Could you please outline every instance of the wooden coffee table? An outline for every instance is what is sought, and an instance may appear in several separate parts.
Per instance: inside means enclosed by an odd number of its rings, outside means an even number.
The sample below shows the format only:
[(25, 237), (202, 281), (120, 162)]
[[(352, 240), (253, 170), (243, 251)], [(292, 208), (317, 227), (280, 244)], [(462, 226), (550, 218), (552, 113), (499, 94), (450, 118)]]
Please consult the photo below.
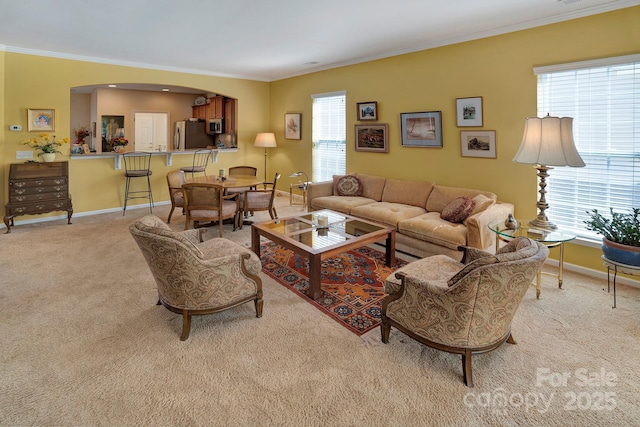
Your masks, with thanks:
[[(395, 229), (390, 227), (363, 220), (355, 217), (329, 210), (322, 210), (253, 224), (251, 242), (253, 251), (260, 257), (260, 237), (262, 236), (304, 257), (309, 259), (309, 285), (308, 296), (315, 300), (319, 299), (321, 295), (321, 264), (322, 260), (353, 249), (386, 239), (386, 257), (385, 262), (388, 267), (393, 267), (395, 263)], [(328, 216), (328, 228), (317, 227), (319, 216)]]

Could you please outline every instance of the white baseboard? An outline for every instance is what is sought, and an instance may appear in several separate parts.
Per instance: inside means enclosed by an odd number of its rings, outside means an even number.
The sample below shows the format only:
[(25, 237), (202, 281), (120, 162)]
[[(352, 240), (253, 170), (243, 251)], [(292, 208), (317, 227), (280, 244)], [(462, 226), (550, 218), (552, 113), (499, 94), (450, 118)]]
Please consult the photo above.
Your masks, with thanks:
[[(564, 269), (570, 271), (596, 278), (601, 279), (607, 281), (607, 272), (600, 271), (565, 262), (564, 263)], [(640, 289), (640, 281), (635, 279), (630, 278), (619, 274), (616, 279), (616, 284), (622, 284), (634, 287)], [(545, 264), (553, 266), (557, 269), (559, 265), (559, 261), (554, 259), (547, 259)], [(611, 273), (611, 281), (613, 281), (613, 273)]]
[[(61, 215), (42, 217), (38, 217), (31, 219), (19, 220), (14, 217), (14, 226), (59, 220), (63, 219), (67, 219), (67, 214), (65, 213)], [(73, 214), (72, 218), (97, 215), (102, 214), (118, 212), (122, 212), (122, 207), (116, 207), (107, 209), (83, 212)], [(149, 204), (139, 204), (127, 206), (127, 210), (144, 209), (149, 209)], [(153, 202), (153, 206), (169, 205), (171, 201)], [(6, 228), (5, 224), (1, 224), (1, 228)]]

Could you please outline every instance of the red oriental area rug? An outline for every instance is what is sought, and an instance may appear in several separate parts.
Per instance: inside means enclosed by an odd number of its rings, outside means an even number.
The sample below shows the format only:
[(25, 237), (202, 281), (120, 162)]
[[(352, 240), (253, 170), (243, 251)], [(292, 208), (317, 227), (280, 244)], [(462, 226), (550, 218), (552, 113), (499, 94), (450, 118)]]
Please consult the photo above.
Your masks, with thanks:
[(279, 283), (295, 292), (350, 330), (360, 336), (380, 325), (382, 300), (386, 295), (384, 291), (384, 282), (387, 277), (408, 262), (396, 258), (396, 268), (385, 267), (385, 253), (369, 247), (359, 248), (322, 261), (321, 284), (321, 298), (315, 302), (306, 295), (308, 288), (308, 260), (272, 242), (267, 242), (261, 245), (261, 258), (263, 271)]

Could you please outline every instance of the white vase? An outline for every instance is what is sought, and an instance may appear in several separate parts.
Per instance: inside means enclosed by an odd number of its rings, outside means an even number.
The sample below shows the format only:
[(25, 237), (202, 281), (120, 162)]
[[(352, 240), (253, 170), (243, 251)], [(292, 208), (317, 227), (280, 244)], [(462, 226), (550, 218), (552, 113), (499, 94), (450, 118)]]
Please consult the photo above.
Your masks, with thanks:
[(56, 153), (42, 153), (41, 155), (42, 157), (44, 162), (51, 162), (55, 161)]

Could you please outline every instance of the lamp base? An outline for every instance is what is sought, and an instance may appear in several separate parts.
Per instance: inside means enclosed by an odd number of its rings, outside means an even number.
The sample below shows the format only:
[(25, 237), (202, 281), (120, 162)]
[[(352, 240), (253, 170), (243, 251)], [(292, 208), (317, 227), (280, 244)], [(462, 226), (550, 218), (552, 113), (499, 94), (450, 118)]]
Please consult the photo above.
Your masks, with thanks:
[(529, 225), (536, 228), (550, 230), (556, 230), (557, 226), (546, 218), (546, 216), (540, 217), (539, 215), (538, 217), (530, 221), (529, 220)]

